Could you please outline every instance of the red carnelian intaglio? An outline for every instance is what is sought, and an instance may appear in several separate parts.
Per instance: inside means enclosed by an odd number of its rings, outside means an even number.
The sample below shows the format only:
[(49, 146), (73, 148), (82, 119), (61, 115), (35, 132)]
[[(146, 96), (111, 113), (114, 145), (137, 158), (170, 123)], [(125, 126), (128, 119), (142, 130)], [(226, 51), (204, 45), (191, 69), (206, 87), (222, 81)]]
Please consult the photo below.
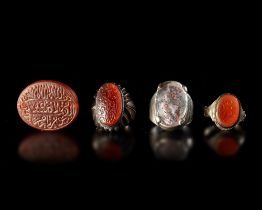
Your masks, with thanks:
[(218, 122), (221, 126), (225, 128), (229, 128), (233, 126), (238, 122), (240, 114), (240, 105), (238, 100), (236, 97), (236, 96), (230, 94), (226, 94), (222, 96), (221, 96), (218, 102), (217, 107), (217, 118)]
[(98, 118), (102, 124), (103, 124), (110, 127), (114, 127), (118, 122), (121, 116), (122, 112), (122, 95), (117, 85), (112, 83), (105, 83), (99, 90), (97, 94), (96, 103), (98, 114)]

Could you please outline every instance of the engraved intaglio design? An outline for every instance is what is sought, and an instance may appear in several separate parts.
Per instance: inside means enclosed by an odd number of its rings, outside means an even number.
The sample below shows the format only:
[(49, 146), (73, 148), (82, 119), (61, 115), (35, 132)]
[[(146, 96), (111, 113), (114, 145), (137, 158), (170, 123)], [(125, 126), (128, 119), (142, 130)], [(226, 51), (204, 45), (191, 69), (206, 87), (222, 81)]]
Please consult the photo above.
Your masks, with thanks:
[(122, 96), (120, 91), (116, 84), (108, 83), (104, 85), (99, 89), (96, 99), (97, 109), (97, 116), (102, 124), (104, 124), (108, 126), (114, 126), (118, 121), (121, 116), (123, 103), (122, 100)]
[(157, 91), (154, 95), (151, 101), (150, 108), (150, 118), (152, 122), (164, 129), (171, 130), (179, 126), (188, 124), (192, 121), (193, 109), (193, 103), (191, 98), (187, 92), (187, 88), (180, 83), (175, 81), (166, 81), (168, 82), (161, 83), (158, 87)]
[(56, 81), (45, 80), (34, 83), (25, 88), (18, 98), (17, 106), (18, 112), (23, 121), (29, 125), (37, 129), (42, 130), (50, 131), (54, 130), (58, 130), (65, 127), (71, 123), (77, 116), (79, 108), (77, 96), (71, 88), (64, 84)]
[(102, 128), (109, 131), (116, 130), (120, 127), (123, 127), (129, 124), (135, 117), (136, 112), (134, 104), (129, 95), (124, 88), (122, 88), (114, 83), (106, 83), (101, 86), (97, 93), (95, 97), (95, 103), (92, 109), (94, 121), (97, 127)]
[(204, 115), (207, 117), (211, 117), (212, 121), (214, 121), (217, 127), (221, 129), (222, 130), (229, 130), (236, 126), (245, 119), (246, 115), (245, 111), (244, 111), (238, 98), (234, 95), (230, 93), (225, 93), (218, 97), (218, 99), (213, 102), (209, 107), (205, 107), (204, 110)]

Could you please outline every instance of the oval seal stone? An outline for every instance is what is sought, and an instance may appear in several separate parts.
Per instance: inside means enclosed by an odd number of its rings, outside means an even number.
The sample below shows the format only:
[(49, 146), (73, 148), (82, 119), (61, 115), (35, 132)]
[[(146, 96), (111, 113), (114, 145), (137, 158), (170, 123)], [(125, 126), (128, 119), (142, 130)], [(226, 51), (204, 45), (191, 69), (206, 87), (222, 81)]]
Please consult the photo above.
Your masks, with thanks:
[(107, 83), (103, 85), (102, 85), (100, 89), (98, 90), (96, 98), (96, 108), (97, 112), (96, 113), (96, 117), (102, 125), (106, 126), (107, 127), (112, 127), (116, 126), (120, 119), (122, 114), (123, 106), (123, 98), (120, 90), (116, 84), (112, 83)]
[(72, 123), (76, 118), (78, 114), (79, 108), (78, 100), (77, 96), (73, 90), (68, 86), (60, 82), (49, 80), (43, 80), (34, 83), (25, 88), (20, 95), (18, 99), (17, 105), (17, 109), (20, 116), (25, 123), (34, 128), (45, 131), (50, 131), (62, 129)]
[(225, 94), (221, 96), (217, 104), (217, 118), (218, 122), (221, 126), (225, 128), (229, 128), (237, 124), (238, 121), (240, 116), (240, 104), (236, 96), (235, 96), (231, 94)]
[(173, 81), (167, 81), (169, 82), (162, 83), (157, 92), (156, 99), (156, 109), (161, 122), (166, 126), (170, 127), (174, 127), (179, 126), (181, 122), (180, 121), (185, 117), (187, 109), (188, 103), (187, 95), (181, 84), (177, 82)]

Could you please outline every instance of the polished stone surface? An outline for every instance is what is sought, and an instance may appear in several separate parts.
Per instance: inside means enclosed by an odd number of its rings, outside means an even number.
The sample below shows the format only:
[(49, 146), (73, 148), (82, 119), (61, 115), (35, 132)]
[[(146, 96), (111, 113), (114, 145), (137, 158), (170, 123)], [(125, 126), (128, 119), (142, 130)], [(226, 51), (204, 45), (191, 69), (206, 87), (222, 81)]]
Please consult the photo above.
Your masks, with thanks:
[(221, 126), (225, 128), (229, 128), (233, 126), (238, 122), (240, 115), (240, 104), (236, 96), (229, 94), (224, 94), (224, 95), (220, 97), (218, 102), (217, 103), (217, 118), (218, 122)]
[(96, 98), (96, 106), (95, 104), (96, 110), (96, 119), (98, 119), (98, 122), (104, 126), (110, 127), (111, 128), (117, 125), (118, 122), (121, 117), (122, 112), (123, 100), (122, 95), (119, 88), (116, 84), (112, 83), (106, 83), (99, 89)]
[(156, 97), (156, 111), (157, 111), (160, 122), (164, 124), (168, 127), (175, 127), (180, 125), (181, 123), (182, 118), (184, 118), (186, 114), (188, 101), (186, 93), (183, 87), (180, 83), (173, 81), (169, 81), (171, 82), (167, 82), (160, 84)]
[(78, 114), (79, 108), (78, 100), (77, 96), (73, 90), (68, 86), (60, 82), (55, 81), (51, 80), (43, 80), (34, 83), (25, 88), (20, 95), (17, 102), (17, 109), (20, 116), (22, 120), (30, 126), (37, 129), (47, 131), (59, 130), (67, 126), (73, 122), (76, 118)]

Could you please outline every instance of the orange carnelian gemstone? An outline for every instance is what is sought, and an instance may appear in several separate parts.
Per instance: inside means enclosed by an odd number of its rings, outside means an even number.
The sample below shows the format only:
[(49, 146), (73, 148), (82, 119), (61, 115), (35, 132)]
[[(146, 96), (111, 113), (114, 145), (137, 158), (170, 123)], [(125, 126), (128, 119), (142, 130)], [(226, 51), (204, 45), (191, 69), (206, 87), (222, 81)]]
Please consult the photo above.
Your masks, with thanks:
[(222, 96), (221, 96), (218, 102), (217, 107), (217, 117), (218, 122), (221, 126), (225, 128), (229, 128), (233, 126), (238, 122), (240, 114), (240, 104), (236, 96), (230, 94), (226, 94)]
[(96, 101), (97, 111), (97, 116), (101, 123), (105, 125), (106, 126), (113, 127), (118, 123), (122, 113), (122, 95), (117, 85), (112, 83), (105, 83), (99, 90), (97, 94)]

